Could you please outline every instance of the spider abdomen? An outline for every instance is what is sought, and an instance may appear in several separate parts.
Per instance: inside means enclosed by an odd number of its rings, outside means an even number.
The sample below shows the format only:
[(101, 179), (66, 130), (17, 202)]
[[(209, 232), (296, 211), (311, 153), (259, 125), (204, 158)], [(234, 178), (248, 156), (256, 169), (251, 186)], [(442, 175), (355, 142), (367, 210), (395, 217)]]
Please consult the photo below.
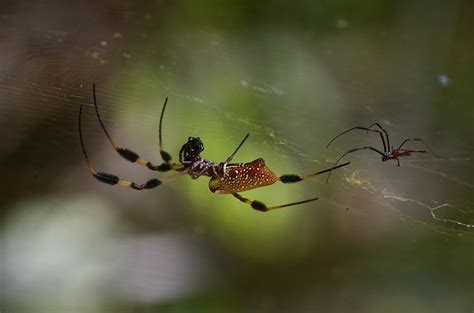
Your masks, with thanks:
[(248, 163), (234, 164), (226, 164), (223, 168), (223, 173), (222, 177), (213, 177), (209, 183), (209, 187), (212, 192), (219, 193), (226, 193), (239, 192), (253, 189), (273, 184), (278, 181), (278, 177), (265, 165), (265, 161), (260, 158)]
[(396, 158), (397, 157), (405, 156), (409, 156), (411, 155), (410, 150), (404, 149), (399, 149), (392, 151), (392, 156)]

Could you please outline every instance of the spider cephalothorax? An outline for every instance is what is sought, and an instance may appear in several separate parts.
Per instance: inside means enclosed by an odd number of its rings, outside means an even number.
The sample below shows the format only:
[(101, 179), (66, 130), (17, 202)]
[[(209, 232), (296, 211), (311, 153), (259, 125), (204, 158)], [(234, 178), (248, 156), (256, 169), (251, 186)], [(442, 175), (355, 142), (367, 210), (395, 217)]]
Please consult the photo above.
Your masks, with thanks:
[(180, 156), (180, 162), (183, 163), (190, 162), (194, 162), (200, 159), (200, 153), (204, 150), (204, 146), (202, 142), (199, 137), (189, 137), (188, 140), (182, 147), (179, 154)]
[(384, 152), (382, 156), (382, 162), (384, 162), (393, 158), (393, 155), (389, 152)]

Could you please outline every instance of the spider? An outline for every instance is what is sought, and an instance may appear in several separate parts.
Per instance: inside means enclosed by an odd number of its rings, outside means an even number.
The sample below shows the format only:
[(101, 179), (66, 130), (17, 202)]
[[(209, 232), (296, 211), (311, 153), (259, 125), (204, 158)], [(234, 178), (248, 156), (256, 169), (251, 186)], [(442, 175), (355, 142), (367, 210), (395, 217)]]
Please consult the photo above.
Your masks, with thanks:
[(209, 188), (211, 192), (219, 194), (231, 194), (240, 201), (249, 205), (256, 210), (264, 212), (279, 208), (296, 205), (318, 200), (317, 197), (301, 201), (268, 207), (262, 202), (245, 198), (238, 193), (249, 190), (270, 185), (279, 181), (283, 183), (296, 183), (350, 164), (349, 162), (324, 170), (302, 176), (294, 174), (288, 174), (277, 177), (266, 165), (264, 160), (260, 158), (248, 163), (230, 163), (237, 152), (242, 146), (249, 136), (248, 133), (243, 139), (231, 155), (224, 162), (215, 163), (199, 156), (204, 149), (203, 143), (199, 137), (189, 137), (179, 151), (179, 163), (173, 162), (170, 154), (163, 149), (162, 136), (162, 124), (168, 98), (164, 101), (159, 122), (159, 143), (160, 153), (163, 163), (156, 165), (141, 158), (138, 154), (127, 148), (115, 144), (108, 132), (102, 120), (98, 109), (95, 84), (93, 84), (93, 98), (96, 115), (101, 127), (109, 141), (118, 154), (128, 161), (144, 166), (151, 170), (161, 172), (176, 171), (177, 173), (163, 179), (153, 178), (142, 184), (124, 180), (115, 175), (96, 171), (93, 166), (86, 152), (83, 139), (81, 126), (82, 104), (79, 113), (79, 134), (81, 146), (90, 174), (99, 181), (107, 184), (127, 187), (137, 190), (151, 189), (167, 183), (185, 174), (189, 174), (193, 180), (203, 176), (210, 177)]
[[(334, 164), (333, 168), (337, 165), (342, 158), (348, 154), (356, 151), (369, 149), (381, 155), (382, 162), (389, 160), (393, 160), (397, 162), (397, 166), (401, 166), (400, 165), (399, 157), (409, 156), (413, 153), (429, 153), (439, 158), (444, 158), (432, 152), (434, 151), (420, 138), (408, 138), (403, 141), (395, 150), (390, 144), (389, 137), (387, 131), (378, 123), (373, 123), (368, 127), (362, 127), (358, 126), (354, 127), (342, 132), (329, 141), (326, 147), (327, 147), (338, 138), (343, 135), (353, 130), (358, 129), (377, 133), (379, 134), (382, 141), (383, 147), (383, 152), (378, 149), (371, 146), (367, 146), (358, 148), (351, 149), (346, 152), (340, 157), (337, 160)], [(428, 150), (417, 150), (403, 149), (402, 147), (409, 141), (421, 142)], [(326, 182), (328, 181), (331, 173), (330, 169)], [(374, 126), (380, 129), (372, 129)]]

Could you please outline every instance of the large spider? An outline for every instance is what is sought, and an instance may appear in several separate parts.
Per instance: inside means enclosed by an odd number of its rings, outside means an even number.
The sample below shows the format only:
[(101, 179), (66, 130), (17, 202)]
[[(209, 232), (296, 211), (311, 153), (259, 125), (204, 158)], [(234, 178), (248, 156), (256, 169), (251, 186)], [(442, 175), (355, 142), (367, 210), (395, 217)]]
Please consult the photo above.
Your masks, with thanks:
[(117, 153), (128, 161), (142, 165), (153, 171), (166, 172), (171, 170), (179, 172), (164, 179), (153, 178), (142, 184), (120, 179), (117, 175), (95, 171), (89, 159), (84, 146), (81, 127), (82, 104), (79, 113), (79, 132), (81, 147), (91, 175), (98, 180), (107, 184), (127, 187), (137, 190), (151, 189), (159, 186), (185, 174), (189, 174), (193, 180), (203, 176), (211, 177), (209, 187), (212, 193), (231, 194), (240, 201), (259, 211), (266, 211), (305, 203), (317, 200), (317, 197), (301, 201), (268, 207), (262, 202), (255, 200), (250, 200), (237, 193), (273, 184), (279, 181), (283, 183), (294, 183), (302, 181), (317, 175), (325, 173), (350, 164), (349, 162), (324, 170), (302, 176), (294, 174), (287, 174), (278, 177), (267, 167), (262, 157), (248, 163), (230, 163), (237, 152), (250, 135), (246, 135), (234, 151), (224, 162), (215, 163), (199, 156), (204, 149), (203, 144), (199, 137), (189, 137), (187, 141), (179, 151), (179, 163), (174, 163), (170, 154), (163, 150), (162, 137), (162, 126), (163, 118), (168, 99), (166, 98), (162, 109), (159, 124), (159, 138), (160, 154), (163, 161), (160, 165), (155, 165), (143, 159), (136, 153), (124, 147), (116, 145), (107, 131), (99, 113), (95, 89), (95, 84), (93, 84), (93, 97), (96, 114), (102, 129)]
[[(378, 123), (374, 123), (367, 127), (362, 127), (358, 126), (354, 127), (342, 132), (329, 141), (327, 147), (338, 138), (343, 135), (353, 130), (359, 129), (362, 130), (378, 133), (382, 141), (383, 147), (383, 152), (378, 149), (371, 146), (367, 146), (358, 148), (351, 149), (346, 152), (340, 157), (336, 161), (333, 167), (335, 167), (343, 157), (350, 153), (356, 152), (356, 151), (369, 149), (381, 155), (382, 162), (389, 160), (393, 160), (397, 162), (397, 166), (401, 166), (400, 165), (399, 157), (409, 156), (413, 153), (430, 153), (438, 158), (442, 158), (442, 157), (434, 153), (432, 149), (420, 138), (408, 138), (403, 141), (395, 150), (390, 144), (389, 137), (387, 131)], [(418, 150), (404, 149), (402, 148), (408, 141), (415, 141), (420, 142), (429, 150)], [(328, 182), (331, 172), (331, 170), (328, 175), (327, 180)], [(377, 127), (380, 129), (372, 129), (372, 127)]]

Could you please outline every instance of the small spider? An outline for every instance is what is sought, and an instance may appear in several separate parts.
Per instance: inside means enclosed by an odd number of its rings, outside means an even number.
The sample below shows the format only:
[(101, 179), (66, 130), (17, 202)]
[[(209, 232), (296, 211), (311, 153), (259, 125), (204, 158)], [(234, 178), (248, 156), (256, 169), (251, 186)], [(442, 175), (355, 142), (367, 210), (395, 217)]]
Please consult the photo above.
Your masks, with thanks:
[[(383, 152), (371, 146), (367, 146), (359, 148), (355, 148), (347, 151), (342, 156), (338, 158), (333, 167), (335, 167), (342, 158), (348, 154), (354, 152), (361, 150), (369, 149), (381, 155), (382, 162), (389, 160), (393, 160), (397, 162), (397, 166), (401, 166), (400, 165), (399, 157), (409, 156), (413, 153), (430, 153), (438, 158), (442, 158), (442, 157), (434, 153), (432, 149), (420, 138), (408, 138), (403, 141), (395, 150), (390, 144), (389, 137), (387, 131), (378, 123), (374, 123), (367, 127), (363, 127), (357, 126), (344, 131), (333, 138), (327, 145), (327, 147), (338, 138), (343, 135), (353, 130), (358, 129), (377, 133), (379, 134), (382, 141), (383, 147)], [(416, 150), (404, 149), (402, 148), (408, 141), (415, 141), (420, 142), (429, 150)], [(326, 182), (328, 181), (331, 173), (330, 170)], [(371, 129), (375, 126), (380, 129)]]
[(210, 177), (209, 186), (212, 193), (231, 194), (240, 201), (259, 211), (266, 211), (305, 203), (317, 200), (318, 198), (314, 198), (282, 205), (268, 207), (262, 202), (245, 198), (237, 193), (273, 184), (279, 181), (283, 183), (295, 183), (333, 170), (351, 164), (349, 162), (324, 170), (302, 176), (294, 174), (288, 174), (278, 177), (267, 167), (264, 160), (260, 158), (248, 163), (230, 163), (237, 152), (250, 135), (246, 135), (234, 151), (224, 162), (215, 163), (199, 156), (204, 149), (203, 143), (199, 137), (189, 137), (187, 141), (179, 151), (179, 163), (174, 163), (170, 154), (163, 150), (162, 137), (162, 126), (163, 118), (168, 99), (166, 98), (162, 109), (159, 124), (159, 139), (160, 153), (163, 163), (159, 165), (155, 165), (143, 159), (136, 153), (126, 148), (116, 145), (107, 131), (100, 116), (97, 103), (95, 88), (93, 83), (93, 97), (96, 114), (102, 129), (117, 153), (128, 161), (142, 165), (153, 171), (166, 172), (171, 170), (179, 172), (164, 179), (153, 178), (142, 184), (120, 179), (117, 175), (95, 171), (89, 159), (84, 146), (81, 127), (82, 104), (79, 113), (79, 133), (82, 151), (87, 162), (89, 171), (92, 176), (103, 183), (131, 188), (137, 190), (151, 189), (157, 187), (185, 174), (189, 174), (193, 180), (203, 176)]

